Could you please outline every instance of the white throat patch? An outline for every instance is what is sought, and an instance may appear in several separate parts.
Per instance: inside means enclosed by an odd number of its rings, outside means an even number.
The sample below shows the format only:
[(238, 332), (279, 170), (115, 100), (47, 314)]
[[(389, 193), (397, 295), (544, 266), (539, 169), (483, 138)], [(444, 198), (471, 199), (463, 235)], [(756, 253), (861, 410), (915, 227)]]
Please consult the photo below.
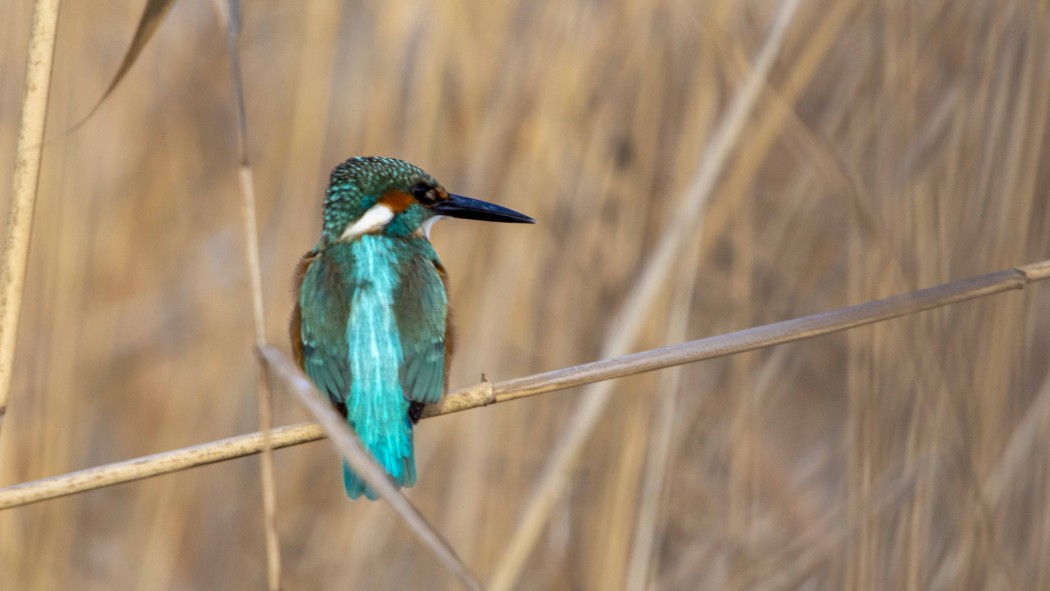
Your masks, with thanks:
[(368, 210), (355, 222), (348, 226), (339, 239), (341, 241), (346, 241), (361, 235), (383, 229), (393, 219), (395, 215), (391, 208), (383, 204), (378, 204), (373, 206)]
[(431, 230), (434, 224), (439, 221), (445, 219), (446, 216), (437, 215), (427, 219), (428, 220), (424, 221), (420, 228), (425, 237), (429, 240)]

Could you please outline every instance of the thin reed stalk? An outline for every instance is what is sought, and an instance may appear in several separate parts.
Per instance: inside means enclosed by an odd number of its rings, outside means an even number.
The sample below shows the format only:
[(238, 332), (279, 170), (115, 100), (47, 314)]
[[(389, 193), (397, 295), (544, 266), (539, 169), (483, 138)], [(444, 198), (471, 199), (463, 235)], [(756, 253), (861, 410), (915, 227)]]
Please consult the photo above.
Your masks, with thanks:
[[(267, 346), (259, 248), (258, 229), (254, 183), (248, 144), (248, 127), (240, 60), (239, 40), (241, 27), (241, 2), (237, 0), (217, 0), (216, 5), (226, 30), (236, 114), (239, 157), (238, 175), (242, 198), (242, 221), (244, 229), (245, 252), (251, 292), (255, 346), (260, 349)], [(279, 539), (276, 522), (276, 501), (272, 437), (272, 402), (267, 374), (260, 359), (257, 371), (257, 402), (259, 427), (263, 437), (263, 447), (260, 459), (260, 472), (267, 567), (267, 580), (270, 591), (278, 591), (281, 587), (281, 564)]]

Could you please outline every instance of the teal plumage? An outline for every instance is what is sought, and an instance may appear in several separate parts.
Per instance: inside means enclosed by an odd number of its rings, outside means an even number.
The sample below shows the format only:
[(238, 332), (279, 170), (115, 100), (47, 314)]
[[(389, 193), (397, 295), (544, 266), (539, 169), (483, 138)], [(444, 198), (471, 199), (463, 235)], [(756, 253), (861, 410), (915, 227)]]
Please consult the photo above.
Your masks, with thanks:
[[(353, 158), (335, 168), (325, 202), (323, 234), (317, 246), (301, 260), (296, 274), (298, 295), (291, 325), (292, 344), (301, 367), (341, 412), (367, 449), (398, 486), (412, 486), (416, 480), (412, 430), (424, 404), (438, 403), (445, 389), (452, 340), (444, 270), (426, 235), (427, 223), (439, 216), (531, 223), (531, 218), (501, 207), (447, 193), (430, 175), (405, 162), (387, 158)], [(349, 497), (376, 499), (375, 492), (344, 464), (344, 486)]]

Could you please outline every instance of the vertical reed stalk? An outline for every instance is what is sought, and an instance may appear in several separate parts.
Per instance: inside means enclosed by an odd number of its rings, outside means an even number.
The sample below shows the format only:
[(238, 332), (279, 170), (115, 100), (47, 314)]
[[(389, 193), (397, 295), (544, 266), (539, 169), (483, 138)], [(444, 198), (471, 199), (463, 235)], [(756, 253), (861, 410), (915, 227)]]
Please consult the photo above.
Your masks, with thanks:
[(59, 12), (59, 0), (36, 0), (34, 7), (31, 36), (26, 67), (26, 87), (22, 105), (22, 116), (17, 143), (12, 196), (3, 253), (3, 267), (0, 273), (0, 429), (2, 427), (9, 399), (16, 342), (26, 272), (40, 168)]
[[(248, 143), (248, 133), (242, 76), (239, 57), (239, 36), (241, 25), (241, 5), (239, 0), (220, 1), (216, 2), (226, 29), (233, 87), (236, 102), (237, 132), (239, 151), (238, 177), (242, 196), (242, 220), (244, 228), (245, 251), (251, 290), (255, 348), (267, 347), (265, 332), (265, 315), (262, 288), (255, 192)], [(272, 433), (272, 402), (267, 374), (261, 357), (257, 369), (257, 392), (259, 428), (263, 435), (263, 449), (260, 459), (260, 470), (267, 565), (267, 580), (270, 591), (278, 591), (281, 587), (281, 564), (279, 538), (276, 523), (276, 497), (275, 490)]]

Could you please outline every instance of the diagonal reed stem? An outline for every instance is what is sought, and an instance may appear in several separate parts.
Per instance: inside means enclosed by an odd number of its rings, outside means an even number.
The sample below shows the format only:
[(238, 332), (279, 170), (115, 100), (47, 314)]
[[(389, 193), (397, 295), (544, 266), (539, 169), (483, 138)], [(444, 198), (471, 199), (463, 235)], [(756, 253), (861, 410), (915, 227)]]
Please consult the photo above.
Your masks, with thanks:
[[(719, 176), (740, 139), (748, 117), (773, 66), (801, 0), (783, 0), (754, 61), (754, 66), (729, 105), (726, 115), (715, 130), (697, 169), (659, 243), (643, 264), (642, 273), (614, 317), (603, 350), (603, 357), (622, 355), (631, 350), (637, 336), (642, 330), (653, 303), (667, 282), (676, 259), (689, 238), (695, 239)], [(589, 388), (564, 429), (562, 437), (554, 446), (537, 482), (533, 487), (519, 521), (489, 581), (489, 587), (496, 591), (506, 591), (516, 583), (529, 555), (539, 540), (554, 505), (561, 497), (569, 478), (569, 473), (581, 456), (584, 446), (602, 417), (612, 395), (612, 384), (602, 383)]]
[[(965, 279), (862, 304), (656, 349), (496, 383), (484, 382), (451, 394), (425, 411), (423, 417), (428, 418), (592, 383), (807, 339), (1004, 292), (1023, 289), (1029, 284), (1050, 278), (1050, 259), (1040, 262)], [(259, 453), (264, 448), (264, 435), (257, 432), (0, 488), (0, 510), (11, 508)], [(271, 433), (273, 450), (322, 439), (325, 434), (317, 424), (302, 423), (277, 428)]]
[[(632, 348), (657, 297), (665, 285), (687, 239), (695, 237), (720, 174), (742, 135), (748, 118), (780, 50), (801, 0), (783, 0), (769, 27), (769, 32), (755, 59), (753, 68), (734, 97), (705, 150), (702, 160), (661, 240), (642, 266), (641, 276), (628, 294), (613, 320), (603, 350), (603, 356), (609, 357), (623, 354)], [(553, 448), (541, 474), (528, 499), (519, 520), (488, 584), (495, 591), (504, 591), (513, 587), (533, 548), (539, 539), (554, 505), (560, 497), (585, 444), (596, 427), (612, 395), (612, 385), (603, 383), (588, 389)]]
[(53, 61), (57, 32), (59, 0), (37, 0), (34, 5), (31, 36), (27, 59), (26, 86), (16, 150), (16, 159), (13, 177), (13, 191), (3, 252), (3, 265), (0, 271), (0, 429), (2, 427), (9, 399), (18, 327), (36, 199)]
[(481, 591), (482, 587), (467, 565), (460, 559), (451, 546), (429, 523), (423, 515), (401, 492), (363, 446), (344, 419), (334, 410), (330, 402), (319, 393), (311, 381), (288, 358), (271, 346), (264, 346), (258, 350), (270, 369), (276, 373), (332, 439), (332, 443), (357, 474), (361, 476), (402, 519), (417, 537), (468, 589)]

